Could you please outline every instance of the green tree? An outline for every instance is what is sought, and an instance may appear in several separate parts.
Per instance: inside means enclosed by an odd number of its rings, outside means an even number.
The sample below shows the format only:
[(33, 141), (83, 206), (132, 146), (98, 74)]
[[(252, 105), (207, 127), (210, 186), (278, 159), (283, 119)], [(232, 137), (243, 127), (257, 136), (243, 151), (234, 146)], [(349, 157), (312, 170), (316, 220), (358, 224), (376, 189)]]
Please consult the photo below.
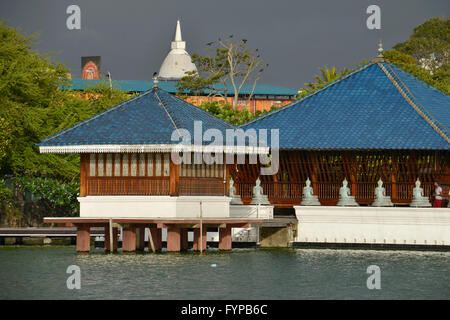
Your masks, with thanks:
[(349, 69), (345, 69), (338, 71), (334, 65), (331, 69), (326, 66), (322, 67), (324, 68), (319, 68), (320, 74), (313, 77), (317, 82), (305, 83), (306, 88), (301, 89), (297, 97), (300, 98), (316, 90), (321, 88), (331, 82), (352, 71)]
[(32, 49), (37, 36), (28, 36), (0, 21), (0, 128), (4, 129), (0, 135), (0, 156), (3, 155), (0, 170), (0, 174), (11, 174), (17, 176), (37, 176), (48, 177), (68, 181), (77, 181), (79, 174), (79, 155), (64, 155), (40, 154), (35, 144), (45, 138), (98, 113), (113, 105), (121, 102), (128, 98), (127, 94), (106, 85), (93, 86), (82, 93), (71, 90), (60, 90), (61, 87), (70, 87), (67, 77), (68, 70), (62, 64), (53, 61), (49, 55), (43, 55)]
[[(203, 55), (193, 54), (192, 60), (197, 66), (198, 72), (190, 72), (177, 83), (177, 90), (179, 95), (201, 95), (206, 93), (209, 96), (221, 96), (226, 104), (228, 103), (226, 98), (228, 94), (227, 83), (231, 84), (234, 94), (232, 106), (235, 110), (238, 103), (239, 95), (244, 85), (250, 83), (252, 84), (252, 89), (247, 99), (250, 100), (253, 95), (254, 89), (264, 70), (268, 65), (260, 56), (257, 49), (254, 50), (247, 48), (247, 40), (234, 41), (232, 34), (229, 39), (223, 40), (219, 38), (216, 42), (208, 43), (207, 51), (214, 55)], [(216, 85), (221, 83), (221, 87)]]
[(268, 112), (276, 109), (275, 105), (268, 111), (257, 111), (254, 113), (250, 112), (248, 109), (244, 108), (241, 110), (233, 108), (230, 104), (222, 104), (216, 101), (212, 101), (214, 102), (202, 103), (199, 107), (218, 117), (225, 120), (230, 123), (235, 125), (239, 125), (250, 120)]
[(436, 17), (429, 20), (415, 28), (412, 35), (404, 42), (398, 44), (393, 47), (396, 50), (410, 55), (415, 58), (417, 62), (433, 72), (439, 68), (449, 64), (450, 52), (450, 18), (444, 18)]
[(392, 63), (421, 80), (425, 82), (439, 90), (449, 95), (450, 95), (450, 65), (448, 64), (442, 66), (436, 69), (432, 73), (420, 66), (418, 62), (411, 56), (398, 50), (392, 49), (384, 52), (384, 58), (388, 61)]

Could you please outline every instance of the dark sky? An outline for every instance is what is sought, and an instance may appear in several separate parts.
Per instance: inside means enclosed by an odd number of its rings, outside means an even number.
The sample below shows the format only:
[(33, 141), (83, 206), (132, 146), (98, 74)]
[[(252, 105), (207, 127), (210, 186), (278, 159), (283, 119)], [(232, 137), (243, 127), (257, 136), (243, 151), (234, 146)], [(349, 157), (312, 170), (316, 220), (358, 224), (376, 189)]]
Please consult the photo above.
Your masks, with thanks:
[[(365, 59), (372, 59), (376, 54), (378, 39), (382, 36), (384, 48), (388, 49), (397, 43), (407, 39), (414, 27), (432, 17), (448, 17), (450, 13), (450, 0), (391, 0), (387, 1), (363, 0), (204, 0), (36, 0), (0, 0), (0, 18), (8, 20), (7, 24), (17, 27), (28, 33), (39, 32), (41, 36), (37, 48), (41, 53), (54, 52), (56, 59), (72, 69), (73, 77), (81, 77), (80, 56), (102, 55), (102, 71), (110, 70), (113, 79), (131, 79), (150, 80), (154, 71), (158, 71), (161, 63), (169, 50), (177, 19), (181, 20), (183, 40), (187, 41), (188, 53), (204, 53), (206, 43), (233, 34), (239, 38), (246, 38), (250, 47), (259, 49), (261, 55), (270, 65), (259, 83), (276, 84), (298, 89), (306, 82), (311, 81), (321, 66), (351, 67)], [(366, 8), (374, 3), (381, 7), (382, 30), (368, 30), (366, 26)], [(66, 9), (72, 3), (81, 7), (81, 30), (67, 30), (66, 25)]]

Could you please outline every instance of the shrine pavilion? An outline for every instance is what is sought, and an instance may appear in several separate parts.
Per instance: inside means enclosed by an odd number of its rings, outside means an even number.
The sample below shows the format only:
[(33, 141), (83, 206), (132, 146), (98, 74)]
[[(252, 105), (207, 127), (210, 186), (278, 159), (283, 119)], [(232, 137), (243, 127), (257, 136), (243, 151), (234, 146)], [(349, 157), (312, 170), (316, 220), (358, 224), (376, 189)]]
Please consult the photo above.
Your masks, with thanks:
[[(266, 233), (269, 238), (273, 235), (281, 245), (321, 243), (375, 245), (438, 245), (449, 249), (450, 209), (427, 208), (436, 181), (442, 186), (444, 199), (450, 192), (450, 98), (383, 58), (381, 47), (377, 58), (318, 90), (285, 106), (254, 119), (240, 126), (241, 131), (279, 130), (279, 141), (271, 142), (272, 134), (264, 145), (252, 146), (246, 143), (214, 146), (190, 141), (186, 146), (194, 163), (177, 164), (172, 156), (179, 146), (173, 139), (173, 134), (183, 130), (195, 136), (195, 121), (202, 121), (202, 131), (213, 129), (224, 134), (228, 130), (238, 131), (236, 127), (162, 90), (158, 86), (42, 141), (39, 145), (41, 153), (79, 153), (81, 158), (80, 177), (80, 218), (45, 218), (43, 222), (77, 226), (77, 251), (89, 251), (89, 227), (105, 227), (105, 249), (112, 251), (117, 248), (117, 227), (122, 227), (123, 251), (143, 249), (145, 228), (150, 229), (149, 244), (154, 252), (161, 249), (161, 229), (167, 228), (167, 251), (179, 251), (187, 248), (188, 230), (194, 230), (193, 250), (203, 250), (206, 246), (206, 228), (219, 229), (219, 249), (231, 250), (232, 229), (273, 223), (277, 214), (290, 214), (294, 221)], [(241, 163), (208, 162), (202, 157), (196, 162), (197, 155), (207, 150), (245, 158)], [(276, 173), (262, 174), (264, 156), (252, 162), (250, 156), (269, 154), (270, 164), (279, 162)], [(281, 242), (280, 229), (288, 230)], [(415, 208), (395, 208), (400, 206), (411, 206)], [(308, 199), (302, 205), (304, 194)]]
[[(411, 201), (415, 180), (420, 179), (426, 198), (432, 194), (434, 182), (438, 182), (444, 189), (443, 195), (448, 195), (450, 184), (450, 133), (450, 97), (432, 87), (384, 59), (381, 50), (379, 56), (369, 63), (302, 98), (242, 125), (243, 129), (280, 128), (280, 169), (276, 175), (261, 177), (262, 186), (270, 201), (277, 208), (291, 208), (302, 203), (302, 191), (309, 176), (315, 194), (322, 205), (336, 205), (339, 197), (338, 193), (344, 179), (348, 180), (348, 186), (359, 205), (370, 205), (374, 200), (374, 191), (380, 177), (395, 206), (408, 205)], [(257, 165), (245, 164), (232, 167), (231, 174), (244, 203), (249, 203), (251, 196), (251, 188), (257, 176)]]
[[(117, 227), (122, 226), (123, 251), (143, 250), (145, 228), (149, 228), (151, 249), (155, 251), (161, 249), (161, 229), (167, 227), (167, 251), (178, 251), (188, 248), (188, 230), (194, 230), (194, 250), (206, 250), (206, 228), (219, 228), (219, 249), (231, 250), (231, 228), (244, 227), (263, 221), (260, 217), (245, 212), (241, 215), (230, 212), (229, 181), (229, 166), (218, 161), (213, 163), (205, 161), (202, 152), (208, 151), (208, 142), (195, 143), (192, 139), (185, 146), (192, 161), (180, 164), (173, 161), (171, 154), (180, 147), (173, 135), (185, 130), (194, 138), (196, 121), (201, 123), (201, 135), (211, 128), (225, 135), (227, 129), (235, 129), (232, 125), (158, 88), (156, 79), (152, 89), (41, 141), (39, 145), (40, 153), (80, 153), (80, 217), (68, 218), (45, 218), (43, 222), (77, 226), (77, 251), (90, 251), (90, 227), (105, 227), (105, 245), (107, 250), (115, 250), (117, 246)], [(217, 145), (211, 150), (228, 154), (249, 153), (267, 153), (269, 148), (240, 145), (231, 146)]]

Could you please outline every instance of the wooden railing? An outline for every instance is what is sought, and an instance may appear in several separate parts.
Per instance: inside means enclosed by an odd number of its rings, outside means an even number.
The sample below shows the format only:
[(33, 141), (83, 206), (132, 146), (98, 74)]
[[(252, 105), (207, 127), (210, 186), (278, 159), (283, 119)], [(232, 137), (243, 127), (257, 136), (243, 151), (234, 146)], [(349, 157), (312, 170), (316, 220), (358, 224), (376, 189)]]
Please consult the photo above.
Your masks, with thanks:
[(179, 191), (180, 195), (192, 195), (219, 196), (223, 196), (225, 193), (225, 185), (223, 179), (213, 178), (198, 178), (180, 177)]
[(152, 178), (142, 177), (89, 177), (87, 180), (87, 195), (169, 195), (169, 178), (167, 177)]
[[(276, 182), (262, 182), (261, 186), (263, 189), (264, 194), (270, 198), (279, 199), (301, 199), (301, 197), (305, 183)], [(253, 194), (253, 189), (255, 185), (252, 183), (239, 183), (237, 186), (237, 193), (243, 198), (252, 198)]]

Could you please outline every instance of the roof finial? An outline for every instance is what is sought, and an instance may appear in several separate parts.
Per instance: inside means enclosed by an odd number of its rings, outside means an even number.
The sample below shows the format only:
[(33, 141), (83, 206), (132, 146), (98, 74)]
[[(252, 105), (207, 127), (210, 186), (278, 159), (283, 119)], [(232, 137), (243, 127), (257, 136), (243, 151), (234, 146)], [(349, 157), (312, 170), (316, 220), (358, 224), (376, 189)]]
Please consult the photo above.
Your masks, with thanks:
[(383, 53), (382, 41), (380, 38), (378, 48), (378, 56), (376, 57), (381, 58), (385, 57), (383, 55)]
[(154, 72), (153, 77), (153, 89), (158, 88), (158, 83), (159, 83), (157, 75), (157, 72)]

